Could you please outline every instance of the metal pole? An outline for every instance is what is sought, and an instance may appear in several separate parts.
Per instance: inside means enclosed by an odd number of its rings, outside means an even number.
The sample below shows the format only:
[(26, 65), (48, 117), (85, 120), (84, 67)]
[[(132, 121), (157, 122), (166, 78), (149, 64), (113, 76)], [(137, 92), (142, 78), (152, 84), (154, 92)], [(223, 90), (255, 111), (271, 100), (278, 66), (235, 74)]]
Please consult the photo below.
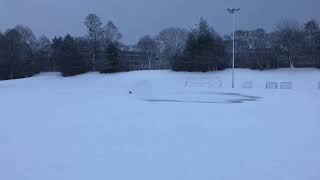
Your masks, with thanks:
[(232, 67), (232, 88), (234, 88), (234, 75), (235, 61), (235, 15), (233, 12), (232, 16), (233, 14), (233, 52)]
[(234, 69), (235, 71), (235, 13), (238, 11), (240, 11), (240, 8), (233, 8), (231, 9), (229, 8), (227, 9), (230, 14), (232, 14), (233, 20), (233, 30), (232, 34), (233, 38), (232, 38), (233, 43), (232, 47), (233, 51), (232, 56), (232, 88), (235, 88)]

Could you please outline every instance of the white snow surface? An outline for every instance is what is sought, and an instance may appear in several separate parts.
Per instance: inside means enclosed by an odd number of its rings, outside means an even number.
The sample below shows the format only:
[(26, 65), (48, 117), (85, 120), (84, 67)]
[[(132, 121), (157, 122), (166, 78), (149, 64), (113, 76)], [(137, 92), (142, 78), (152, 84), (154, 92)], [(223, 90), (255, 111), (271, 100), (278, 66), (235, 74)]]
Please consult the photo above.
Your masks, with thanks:
[[(0, 82), (0, 180), (320, 180), (320, 91), (317, 86), (320, 79), (320, 69), (283, 69), (267, 71), (244, 70), (236, 70), (236, 88), (231, 90), (231, 70), (214, 73), (180, 73), (168, 71), (148, 71), (121, 73), (109, 75), (92, 73), (66, 78), (54, 73), (44, 73), (31, 78)], [(203, 87), (185, 87), (186, 80), (193, 77), (198, 78), (217, 78), (223, 81), (222, 89)], [(265, 89), (267, 82), (293, 82), (293, 90)], [(255, 101), (244, 101), (240, 103), (233, 103), (233, 101), (250, 96), (256, 97)], [(253, 81), (253, 89), (242, 89), (242, 83)]]

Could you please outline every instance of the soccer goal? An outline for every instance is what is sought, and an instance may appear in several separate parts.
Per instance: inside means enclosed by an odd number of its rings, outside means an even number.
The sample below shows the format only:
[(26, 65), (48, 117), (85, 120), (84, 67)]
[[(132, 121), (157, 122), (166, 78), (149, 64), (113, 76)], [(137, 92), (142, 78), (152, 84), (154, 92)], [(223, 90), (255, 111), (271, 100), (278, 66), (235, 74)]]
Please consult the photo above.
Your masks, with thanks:
[(293, 83), (291, 82), (280, 82), (280, 89), (292, 89), (293, 87)]
[(222, 88), (222, 80), (220, 78), (216, 77), (192, 77), (187, 79), (185, 83), (185, 87), (193, 87), (210, 88)]
[(242, 88), (247, 89), (252, 89), (253, 87), (253, 82), (249, 81), (247, 82), (243, 82), (242, 87)]

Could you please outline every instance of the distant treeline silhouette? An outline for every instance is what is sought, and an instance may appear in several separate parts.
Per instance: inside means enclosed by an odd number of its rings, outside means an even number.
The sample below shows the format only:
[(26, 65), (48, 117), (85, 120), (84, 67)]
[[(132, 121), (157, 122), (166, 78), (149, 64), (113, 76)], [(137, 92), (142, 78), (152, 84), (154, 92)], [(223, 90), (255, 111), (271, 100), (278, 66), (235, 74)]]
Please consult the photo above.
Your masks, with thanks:
[[(87, 29), (87, 34), (79, 37), (73, 37), (69, 34), (64, 37), (56, 37), (51, 40), (45, 36), (36, 37), (32, 30), (26, 26), (19, 25), (0, 34), (0, 80), (29, 77), (40, 72), (61, 72), (65, 77), (85, 73), (91, 71), (97, 71), (103, 73), (110, 73), (134, 70), (157, 69), (170, 69), (176, 71), (202, 72), (222, 70), (231, 66), (232, 52), (232, 35), (221, 36), (203, 19), (191, 30), (180, 28), (166, 28), (154, 37), (147, 35), (143, 37), (134, 45), (129, 46), (121, 42), (122, 35), (112, 20), (104, 24), (99, 16), (90, 13), (84, 21), (84, 25)], [(284, 67), (320, 67), (320, 28), (316, 20), (312, 19), (301, 26), (297, 20), (283, 20), (278, 23), (274, 31), (268, 32), (261, 28), (254, 30), (239, 30), (235, 32), (235, 42), (236, 68), (247, 68), (263, 70)]]

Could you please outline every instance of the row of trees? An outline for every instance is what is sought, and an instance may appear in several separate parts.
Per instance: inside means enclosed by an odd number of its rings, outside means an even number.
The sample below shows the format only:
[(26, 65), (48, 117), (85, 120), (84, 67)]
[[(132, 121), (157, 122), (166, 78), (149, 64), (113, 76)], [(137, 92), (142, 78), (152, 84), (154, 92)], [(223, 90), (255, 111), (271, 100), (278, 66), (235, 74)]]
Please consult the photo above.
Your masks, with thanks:
[[(74, 37), (67, 35), (63, 37), (56, 37), (51, 40), (44, 36), (36, 37), (29, 27), (19, 25), (0, 34), (0, 79), (10, 79), (28, 77), (43, 71), (60, 71), (65, 77), (92, 71), (98, 71), (104, 73), (118, 72), (126, 70), (120, 62), (120, 53), (124, 51), (139, 51), (147, 55), (150, 63), (157, 59), (164, 68), (180, 71), (210, 71), (219, 70), (230, 67), (230, 62), (232, 50), (232, 35), (222, 37), (202, 18), (194, 29), (189, 30), (181, 28), (166, 28), (154, 37), (148, 35), (141, 38), (135, 45), (127, 46), (120, 42), (122, 35), (111, 20), (104, 24), (99, 16), (90, 13), (83, 22), (88, 32), (84, 37)], [(242, 68), (265, 69), (276, 68), (284, 66), (290, 67), (299, 66), (316, 66), (320, 67), (320, 29), (318, 23), (313, 19), (302, 25), (292, 20), (282, 20), (276, 27), (275, 31), (269, 33), (263, 29), (258, 29), (250, 31), (244, 30), (239, 30), (235, 32), (236, 52), (236, 66)]]
[(87, 29), (87, 35), (80, 37), (72, 37), (71, 35), (67, 35), (64, 37), (56, 37), (51, 40), (45, 36), (40, 36), (38, 39), (29, 27), (19, 25), (2, 33), (0, 31), (0, 79), (12, 79), (28, 77), (43, 71), (60, 71), (65, 76), (70, 76), (83, 73), (90, 71), (99, 71), (103, 73), (121, 71), (121, 68), (117, 58), (119, 50), (125, 47), (120, 41), (121, 35), (114, 23), (111, 21), (104, 25), (99, 17), (93, 14), (89, 14), (84, 23)]
[[(318, 23), (314, 20), (310, 20), (304, 25), (300, 25), (298, 21), (290, 20), (283, 20), (278, 23), (275, 31), (269, 33), (262, 29), (258, 29), (251, 31), (246, 31), (240, 30), (235, 32), (236, 42), (236, 51), (238, 55), (238, 67), (244, 67), (264, 69), (282, 67), (308, 66), (308, 64), (313, 67), (317, 66), (320, 67), (320, 29)], [(230, 36), (226, 36), (225, 39), (226, 43), (230, 45), (232, 41)], [(284, 62), (287, 63), (283, 66), (280, 64)]]
[(35, 55), (34, 56), (33, 49), (38, 49), (35, 37), (30, 29), (22, 26), (18, 26), (13, 29), (8, 30), (4, 34), (0, 33), (0, 79), (8, 79), (28, 77), (33, 75), (39, 72), (39, 68), (38, 65), (34, 59)]
[[(274, 31), (268, 32), (261, 28), (253, 30), (239, 30), (235, 32), (235, 39), (236, 67), (243, 68), (262, 69), (260, 70), (282, 67), (320, 67), (320, 31), (319, 24), (313, 19), (302, 25), (296, 20), (283, 20), (278, 23)], [(220, 70), (231, 66), (232, 46), (232, 35), (226, 35), (222, 37), (213, 30), (204, 19), (201, 19), (194, 29), (190, 31), (179, 28), (169, 28), (162, 31), (156, 37), (145, 36), (138, 42), (137, 47), (139, 49), (157, 53), (163, 62), (170, 62), (170, 68), (177, 71), (205, 71)]]

